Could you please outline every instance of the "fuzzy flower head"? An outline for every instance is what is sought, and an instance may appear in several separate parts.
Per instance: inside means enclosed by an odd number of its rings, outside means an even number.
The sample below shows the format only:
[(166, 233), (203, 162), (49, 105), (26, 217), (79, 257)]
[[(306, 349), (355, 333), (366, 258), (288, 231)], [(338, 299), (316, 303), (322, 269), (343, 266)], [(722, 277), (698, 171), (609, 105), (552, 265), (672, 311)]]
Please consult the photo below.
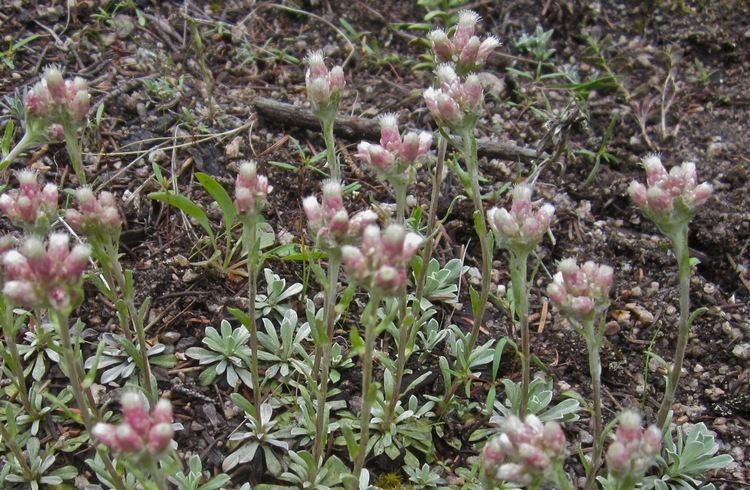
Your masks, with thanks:
[(426, 106), (439, 125), (448, 127), (459, 133), (473, 129), (483, 106), (484, 96), (483, 89), (479, 79), (475, 74), (470, 74), (464, 79), (460, 78), (451, 64), (443, 63), (437, 67), (436, 72), (439, 83), (438, 87), (429, 87), (423, 94)]
[(345, 85), (345, 79), (343, 70), (341, 66), (336, 66), (329, 71), (325, 63), (323, 55), (321, 51), (316, 51), (308, 54), (304, 61), (308, 67), (305, 76), (307, 95), (314, 113), (321, 119), (331, 119), (335, 116), (340, 100), (342, 90)]
[(58, 190), (55, 184), (49, 183), (43, 186), (39, 183), (37, 173), (32, 170), (23, 170), (16, 173), (19, 184), (19, 188), (0, 195), (0, 210), (13, 224), (22, 228), (26, 231), (42, 233), (46, 231), (50, 223), (56, 217), (58, 204)]
[(542, 423), (540, 419), (531, 413), (524, 421), (514, 415), (507, 417), (501, 425), (499, 435), (491, 439), (485, 446), (481, 455), (482, 466), (486, 478), (493, 482), (507, 482), (524, 486), (538, 485), (545, 481), (566, 456), (566, 438), (560, 425), (555, 422)]
[(476, 26), (480, 19), (479, 15), (469, 10), (460, 11), (458, 22), (454, 29), (451, 36), (440, 28), (429, 32), (427, 37), (430, 42), (436, 59), (440, 62), (451, 62), (455, 64), (459, 73), (466, 74), (479, 70), (486, 62), (489, 56), (501, 43), (494, 35), (481, 39), (475, 34)]
[(345, 244), (341, 249), (344, 267), (349, 277), (367, 289), (376, 291), (385, 296), (393, 296), (403, 293), (407, 280), (407, 271), (409, 264), (422, 242), (422, 238), (414, 233), (407, 233), (403, 226), (396, 224), (390, 224), (383, 232), (377, 224), (371, 224), (364, 228), (361, 243), (358, 247)]
[(487, 212), (488, 222), (495, 236), (498, 247), (521, 253), (529, 253), (541, 240), (549, 228), (555, 210), (553, 206), (547, 203), (535, 208), (531, 200), (532, 188), (524, 183), (515, 187), (512, 194), (512, 204), (510, 210), (494, 207)]
[(41, 79), (25, 94), (24, 103), (27, 119), (41, 122), (44, 128), (50, 127), (50, 137), (57, 140), (62, 135), (59, 130), (71, 124), (73, 128), (81, 126), (85, 122), (90, 106), (90, 96), (87, 82), (81, 77), (65, 80), (60, 69), (54, 65), (45, 69)]
[(569, 258), (559, 262), (558, 271), (553, 278), (553, 282), (548, 285), (547, 290), (548, 297), (566, 316), (577, 321), (592, 318), (597, 313), (605, 310), (609, 303), (609, 295), (614, 279), (612, 267), (588, 261), (581, 266), (577, 264), (575, 259)]
[(149, 412), (148, 403), (141, 394), (134, 391), (129, 391), (122, 395), (121, 402), (123, 421), (118, 425), (97, 422), (92, 431), (93, 438), (115, 451), (129, 453), (138, 453), (145, 451), (155, 455), (160, 453), (170, 446), (174, 432), (172, 425), (173, 419), (171, 402), (161, 398)]
[(698, 184), (696, 169), (694, 162), (683, 162), (681, 166), (672, 167), (668, 173), (662, 163), (660, 156), (656, 154), (649, 154), (641, 161), (646, 173), (646, 185), (636, 181), (632, 181), (628, 189), (631, 200), (640, 208), (644, 215), (656, 223), (663, 232), (669, 232), (672, 227), (684, 224), (690, 221), (699, 208), (703, 206), (710, 197), (713, 191), (712, 186), (706, 182)]
[(235, 205), (238, 213), (243, 214), (251, 215), (260, 213), (265, 205), (268, 193), (272, 190), (268, 183), (267, 177), (262, 175), (257, 175), (257, 167), (255, 161), (246, 161), (241, 163), (235, 183)]
[(432, 134), (428, 132), (408, 132), (402, 135), (399, 130), (397, 116), (393, 114), (383, 114), (379, 120), (381, 131), (380, 145), (362, 141), (358, 146), (357, 156), (365, 163), (373, 167), (378, 175), (387, 180), (396, 178), (408, 182), (412, 180), (415, 170), (415, 164), (429, 153), (432, 142)]
[(659, 454), (662, 444), (662, 433), (655, 424), (643, 430), (641, 416), (635, 411), (629, 410), (620, 414), (620, 423), (614, 434), (614, 439), (608, 448), (605, 456), (609, 473), (619, 479), (639, 480), (645, 472), (653, 463), (655, 457)]
[(308, 227), (318, 246), (330, 251), (339, 249), (343, 245), (353, 243), (357, 241), (365, 227), (375, 223), (378, 216), (371, 210), (360, 211), (351, 217), (344, 207), (341, 184), (335, 181), (326, 181), (322, 187), (322, 200), (320, 201), (314, 196), (309, 196), (303, 199), (303, 206), (308, 222)]
[(78, 209), (66, 209), (65, 218), (72, 228), (88, 237), (99, 236), (118, 236), (123, 222), (117, 206), (115, 196), (107, 191), (102, 191), (97, 197), (90, 187), (80, 187), (75, 193)]
[(71, 248), (69, 244), (69, 236), (64, 233), (51, 233), (46, 244), (34, 236), (27, 237), (18, 249), (8, 251), (2, 255), (2, 261), (5, 282), (2, 293), (15, 305), (27, 308), (43, 308), (50, 307), (60, 311), (70, 311), (82, 298), (82, 275), (87, 266), (91, 251), (88, 245), (76, 245)]

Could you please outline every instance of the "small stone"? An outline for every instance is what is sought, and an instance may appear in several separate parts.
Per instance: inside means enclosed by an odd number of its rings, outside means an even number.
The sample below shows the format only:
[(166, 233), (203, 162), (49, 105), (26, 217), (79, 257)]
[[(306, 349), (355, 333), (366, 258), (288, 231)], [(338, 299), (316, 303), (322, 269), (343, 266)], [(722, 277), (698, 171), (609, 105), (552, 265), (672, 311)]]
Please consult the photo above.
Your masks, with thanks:
[(654, 322), (654, 315), (642, 306), (635, 303), (629, 303), (625, 305), (629, 310), (633, 311), (641, 322), (650, 324)]
[(186, 271), (182, 278), (182, 281), (186, 283), (190, 283), (195, 281), (196, 280), (200, 277), (200, 274), (191, 269), (187, 271)]
[(746, 360), (750, 359), (750, 343), (742, 343), (736, 345), (732, 350), (732, 354), (736, 357), (741, 359)]
[(642, 291), (640, 287), (638, 286), (636, 286), (631, 289), (630, 293), (632, 297), (638, 297), (642, 296)]
[(724, 397), (725, 393), (721, 388), (713, 386), (704, 390), (704, 394), (709, 397), (709, 399), (715, 402), (720, 400)]
[(225, 154), (228, 158), (232, 159), (236, 159), (241, 156), (241, 152), (243, 141), (243, 137), (237, 136), (226, 146), (225, 150)]
[(467, 272), (467, 275), (470, 283), (474, 285), (480, 285), (481, 283), (481, 273), (477, 267), (470, 267)]
[(160, 338), (161, 342), (167, 345), (172, 345), (176, 343), (181, 338), (181, 334), (175, 331), (168, 331), (161, 335)]
[(194, 432), (199, 432), (204, 430), (204, 426), (201, 424), (195, 421), (194, 421), (192, 422), (191, 423), (191, 430)]
[(160, 163), (168, 160), (168, 155), (161, 149), (151, 151), (148, 155), (148, 161), (151, 163)]

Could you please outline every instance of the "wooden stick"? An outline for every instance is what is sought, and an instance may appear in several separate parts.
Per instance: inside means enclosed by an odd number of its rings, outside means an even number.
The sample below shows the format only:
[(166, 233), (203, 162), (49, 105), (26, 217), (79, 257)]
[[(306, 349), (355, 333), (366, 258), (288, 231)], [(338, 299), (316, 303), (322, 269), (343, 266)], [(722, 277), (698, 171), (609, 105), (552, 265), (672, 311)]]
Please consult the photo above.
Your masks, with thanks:
[[(320, 123), (317, 117), (308, 109), (264, 97), (256, 97), (255, 102), (255, 107), (259, 116), (280, 125), (285, 125), (308, 129), (320, 129)], [(376, 120), (345, 116), (337, 116), (334, 131), (338, 136), (352, 140), (367, 139), (377, 141), (380, 137), (380, 129)], [(547, 156), (544, 154), (540, 155), (536, 150), (510, 144), (478, 140), (478, 154), (482, 156), (507, 160), (529, 162)]]

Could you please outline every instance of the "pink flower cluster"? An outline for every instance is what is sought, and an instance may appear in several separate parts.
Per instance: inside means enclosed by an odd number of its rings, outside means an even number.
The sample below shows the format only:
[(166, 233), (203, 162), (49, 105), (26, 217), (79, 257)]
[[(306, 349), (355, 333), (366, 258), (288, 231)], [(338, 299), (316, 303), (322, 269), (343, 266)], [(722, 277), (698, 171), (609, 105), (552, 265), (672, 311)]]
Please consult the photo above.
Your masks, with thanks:
[(239, 213), (256, 213), (263, 209), (268, 193), (273, 189), (269, 186), (267, 177), (262, 175), (258, 175), (256, 163), (251, 161), (247, 161), (240, 164), (239, 172), (236, 178), (235, 187), (235, 205)]
[(614, 476), (621, 478), (629, 476), (639, 478), (653, 462), (655, 456), (660, 452), (662, 443), (662, 433), (656, 425), (652, 425), (643, 430), (641, 417), (637, 412), (628, 410), (619, 415), (620, 423), (614, 434), (614, 440), (607, 449), (606, 458), (608, 470)]
[(555, 211), (553, 206), (546, 203), (535, 210), (531, 200), (532, 194), (532, 188), (524, 183), (515, 187), (512, 193), (512, 203), (510, 211), (503, 208), (494, 207), (487, 212), (487, 217), (489, 224), (495, 235), (497, 245), (502, 248), (506, 248), (511, 250), (520, 249), (527, 252), (533, 249), (540, 241), (548, 230)]
[(118, 233), (122, 224), (122, 219), (118, 210), (115, 196), (111, 193), (106, 191), (102, 191), (97, 198), (89, 187), (82, 187), (76, 190), (75, 195), (78, 202), (78, 209), (67, 209), (65, 215), (66, 221), (77, 231), (81, 232), (88, 235), (99, 232), (112, 233)]
[(305, 79), (308, 99), (310, 102), (315, 113), (323, 112), (328, 113), (333, 112), (337, 109), (340, 98), (341, 91), (345, 85), (345, 79), (343, 70), (341, 66), (336, 66), (329, 71), (325, 63), (323, 55), (321, 51), (316, 51), (308, 54), (305, 61), (308, 66)]
[(118, 426), (107, 423), (97, 423), (92, 430), (92, 436), (97, 440), (113, 450), (128, 453), (138, 453), (146, 449), (152, 454), (158, 454), (170, 446), (174, 432), (172, 425), (173, 417), (171, 403), (165, 399), (160, 399), (149, 414), (147, 401), (139, 394), (131, 391), (123, 394), (121, 401), (123, 420)]
[(375, 290), (386, 296), (392, 296), (402, 293), (407, 281), (407, 268), (410, 261), (414, 256), (422, 242), (422, 238), (415, 233), (405, 231), (403, 226), (396, 224), (389, 225), (382, 233), (378, 225), (373, 224), (365, 227), (362, 236), (362, 241), (359, 247), (346, 245), (341, 248), (343, 261), (346, 272), (353, 279), (367, 288)]
[(482, 466), (486, 476), (494, 481), (505, 481), (524, 486), (541, 483), (546, 480), (556, 464), (565, 459), (566, 449), (566, 438), (561, 426), (555, 422), (542, 423), (540, 419), (531, 413), (524, 421), (512, 414), (504, 420), (500, 428), (501, 434), (493, 438), (484, 446), (481, 456)]
[(557, 273), (547, 288), (547, 294), (554, 304), (565, 314), (576, 320), (581, 320), (592, 317), (598, 309), (608, 304), (610, 291), (614, 280), (614, 272), (611, 266), (597, 264), (589, 260), (579, 267), (574, 258), (568, 258), (559, 262)]
[(52, 66), (46, 68), (40, 81), (34, 85), (25, 98), (25, 106), (27, 113), (31, 116), (46, 120), (49, 124), (49, 135), (54, 139), (62, 139), (62, 126), (69, 120), (77, 125), (85, 120), (90, 106), (90, 97), (87, 83), (82, 77), (77, 77), (72, 80), (64, 80), (62, 73), (59, 68)]
[(651, 219), (657, 222), (669, 222), (690, 220), (698, 208), (704, 205), (713, 192), (712, 186), (706, 182), (698, 184), (695, 164), (691, 162), (685, 162), (680, 166), (673, 167), (667, 173), (658, 154), (651, 154), (644, 158), (642, 163), (646, 171), (647, 181), (647, 186), (633, 180), (627, 190), (633, 202)]
[(443, 29), (437, 29), (430, 32), (427, 37), (431, 43), (433, 51), (439, 61), (454, 62), (463, 73), (474, 71), (484, 65), (490, 54), (500, 45), (500, 41), (494, 36), (489, 36), (481, 41), (475, 34), (476, 25), (480, 19), (479, 15), (472, 11), (464, 10), (459, 13), (458, 22), (451, 38)]
[(363, 141), (358, 146), (357, 156), (364, 162), (375, 167), (378, 173), (387, 176), (402, 176), (417, 159), (426, 155), (429, 151), (432, 141), (432, 134), (428, 132), (409, 132), (401, 136), (398, 126), (397, 116), (393, 114), (384, 114), (379, 118), (381, 136), (379, 145)]
[(436, 88), (432, 86), (426, 90), (423, 95), (427, 108), (439, 124), (447, 126), (457, 131), (462, 131), (473, 127), (483, 104), (484, 96), (482, 85), (478, 77), (474, 74), (468, 75), (464, 81), (456, 74), (455, 70), (451, 64), (445, 63), (438, 66), (436, 73), (440, 85)]
[(82, 294), (80, 286), (82, 275), (87, 266), (91, 251), (88, 245), (76, 245), (71, 249), (69, 245), (69, 236), (64, 233), (51, 233), (46, 246), (41, 240), (33, 236), (26, 238), (19, 249), (7, 251), (2, 257), (5, 283), (2, 292), (13, 304), (27, 308), (53, 307), (58, 310), (65, 310), (80, 299)]
[(58, 190), (55, 184), (49, 183), (42, 187), (38, 180), (37, 173), (31, 170), (22, 170), (17, 173), (17, 178), (19, 182), (19, 188), (0, 195), (0, 211), (10, 219), (13, 224), (27, 230), (42, 231), (37, 229), (41, 223), (45, 228), (56, 215), (58, 204)]
[(365, 210), (357, 213), (350, 217), (344, 206), (341, 185), (335, 181), (327, 181), (322, 186), (322, 203), (314, 196), (309, 196), (303, 199), (303, 208), (307, 217), (309, 230), (316, 237), (316, 243), (323, 248), (334, 249), (358, 240), (364, 228), (376, 222), (377, 216), (372, 210)]

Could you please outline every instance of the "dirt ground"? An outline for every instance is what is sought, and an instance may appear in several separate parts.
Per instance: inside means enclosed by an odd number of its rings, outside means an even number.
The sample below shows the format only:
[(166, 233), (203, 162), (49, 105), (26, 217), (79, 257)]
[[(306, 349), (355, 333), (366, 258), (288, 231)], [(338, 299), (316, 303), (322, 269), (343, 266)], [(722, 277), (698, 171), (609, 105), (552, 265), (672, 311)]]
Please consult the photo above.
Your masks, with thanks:
[[(543, 304), (548, 271), (565, 256), (596, 260), (615, 266), (616, 278), (603, 363), (605, 418), (644, 401), (646, 418), (652, 421), (663, 391), (663, 368), (644, 364), (647, 349), (671, 360), (677, 324), (677, 271), (666, 241), (629, 201), (625, 190), (633, 178), (643, 179), (638, 160), (656, 150), (668, 166), (691, 160), (696, 162), (700, 179), (710, 181), (716, 193), (689, 229), (691, 254), (699, 260), (691, 287), (692, 306), (709, 308), (693, 328), (675, 409), (676, 421), (708, 424), (735, 462), (709, 479), (721, 488), (742, 488), (750, 482), (750, 198), (748, 194), (750, 95), (750, 3), (744, 1), (683, 2), (679, 0), (602, 2), (517, 0), (512, 2), (477, 1), (466, 4), (483, 16), (483, 29), (504, 42), (487, 67), (487, 107), (478, 129), (481, 138), (528, 148), (549, 156), (537, 180), (537, 191), (556, 206), (555, 245), (546, 239), (537, 255), (543, 264), (532, 292), (533, 350), (555, 380), (558, 393), (571, 387), (585, 397), (591, 392), (582, 339)], [(409, 1), (303, 1), (294, 6), (250, 1), (136, 2), (114, 11), (115, 2), (105, 2), (103, 14), (96, 1), (32, 2), (5, 0), (0, 11), (0, 97), (17, 95), (36, 81), (42, 67), (54, 63), (91, 81), (93, 106), (84, 148), (89, 175), (124, 197), (122, 208), (128, 219), (123, 248), (125, 264), (135, 269), (140, 294), (153, 299), (150, 319), (159, 319), (150, 335), (161, 340), (182, 359), (174, 370), (156, 370), (161, 389), (169, 391), (185, 430), (176, 436), (181, 449), (200, 453), (205, 467), (219, 467), (227, 453), (223, 443), (242, 418), (231, 407), (228, 386), (199, 387), (194, 362), (181, 355), (188, 347), (199, 344), (204, 327), (219, 324), (229, 306), (243, 306), (244, 281), (190, 265), (197, 233), (179, 214), (145, 197), (158, 186), (150, 178), (152, 161), (177, 182), (180, 192), (210, 205), (192, 175), (202, 170), (230, 186), (238, 160), (255, 158), (274, 188), (265, 216), (281, 241), (307, 240), (301, 198), (317, 191), (322, 178), (308, 159), (324, 149), (320, 132), (280, 124), (257, 114), (253, 103), (259, 95), (305, 107), (303, 56), (310, 50), (321, 48), (330, 60), (345, 64), (347, 81), (340, 112), (369, 119), (383, 112), (397, 112), (408, 127), (435, 129), (420, 93), (430, 84), (431, 73), (417, 66), (425, 49), (417, 40), (427, 9)], [(460, 256), (468, 242), (467, 266), (478, 267), (469, 200), (454, 206), (435, 254), (441, 261)], [(345, 179), (362, 183), (350, 210), (390, 199), (388, 191), (352, 157), (357, 140), (338, 138)], [(483, 191), (489, 195), (507, 181), (520, 181), (538, 168), (522, 160), (482, 159)], [(48, 179), (69, 175), (64, 147), (52, 144), (28, 156), (28, 164), (48, 171)], [(113, 312), (98, 300), (92, 287), (83, 314), (92, 338), (115, 327)], [(538, 28), (554, 31), (547, 47), (554, 50), (541, 65), (517, 40)], [(514, 335), (506, 311), (493, 302), (482, 334)], [(295, 283), (304, 280), (302, 264), (280, 260), (269, 263), (275, 272)], [(423, 172), (410, 192), (424, 205), (429, 200), (429, 177)], [(507, 256), (497, 252), (493, 283), (508, 284)], [(564, 71), (598, 83), (573, 89), (562, 77), (543, 77)], [(570, 440), (585, 439), (588, 417), (566, 427)], [(438, 460), (460, 463), (467, 457), (438, 444)], [(468, 326), (468, 299), (462, 297), (463, 307), (452, 320)], [(457, 181), (444, 181), (444, 196), (460, 193)], [(508, 362), (503, 374), (520, 380), (519, 365)], [(588, 183), (596, 152), (606, 157)], [(38, 36), (17, 50), (5, 48), (28, 36)], [(349, 386), (357, 394), (359, 371), (353, 369)], [(440, 204), (441, 217), (448, 209), (450, 197)], [(506, 203), (504, 195), (486, 205)], [(11, 117), (6, 106), (0, 118)]]

